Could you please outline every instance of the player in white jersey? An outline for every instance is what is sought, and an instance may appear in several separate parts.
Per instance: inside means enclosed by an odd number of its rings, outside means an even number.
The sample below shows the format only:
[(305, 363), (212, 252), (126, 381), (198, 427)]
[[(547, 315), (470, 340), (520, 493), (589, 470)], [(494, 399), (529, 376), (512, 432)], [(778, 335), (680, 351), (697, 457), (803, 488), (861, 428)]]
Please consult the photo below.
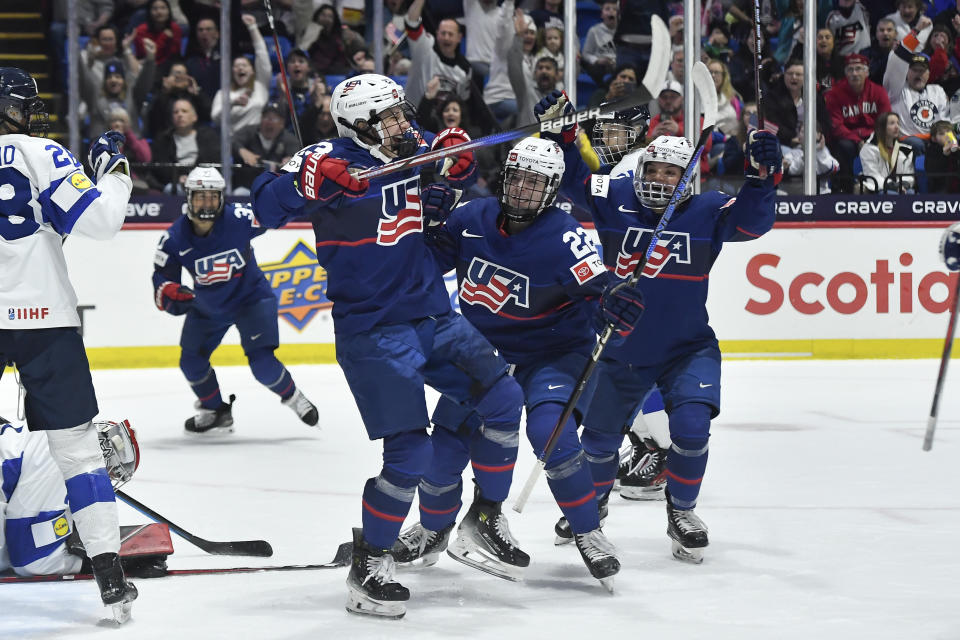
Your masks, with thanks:
[(95, 173), (95, 184), (86, 176), (79, 161), (60, 144), (43, 138), (48, 119), (34, 79), (22, 69), (0, 66), (0, 265), (0, 365), (14, 364), (26, 393), (25, 412), (30, 431), (46, 431), (49, 449), (66, 482), (67, 497), (105, 605), (112, 606), (117, 622), (125, 621), (138, 591), (125, 579), (118, 555), (120, 540), (115, 499), (92, 421), (98, 409), (76, 310), (77, 298), (70, 282), (61, 245), (68, 233), (109, 240), (122, 227), (132, 186), (127, 159), (120, 151), (123, 135), (107, 131), (90, 146), (89, 162)]

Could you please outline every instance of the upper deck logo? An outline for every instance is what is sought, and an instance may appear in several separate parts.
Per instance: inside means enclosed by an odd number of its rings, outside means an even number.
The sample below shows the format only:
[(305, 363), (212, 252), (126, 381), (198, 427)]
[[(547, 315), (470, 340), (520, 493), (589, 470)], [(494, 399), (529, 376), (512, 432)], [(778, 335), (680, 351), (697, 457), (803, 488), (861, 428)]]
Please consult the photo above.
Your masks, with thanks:
[(387, 185), (382, 188), (382, 211), (378, 226), (377, 245), (391, 246), (396, 244), (404, 237), (412, 233), (421, 233), (423, 228), (418, 175), (413, 177)]
[(195, 280), (198, 285), (210, 285), (221, 282), (225, 282), (238, 275), (245, 265), (245, 260), (239, 251), (235, 248), (198, 259), (194, 262)]
[(470, 264), (466, 275), (460, 287), (459, 296), (465, 303), (484, 306), (494, 313), (498, 313), (511, 298), (517, 306), (529, 308), (529, 278), (524, 275), (475, 256)]
[[(690, 235), (685, 232), (674, 232), (665, 230), (642, 271), (643, 276), (653, 278), (657, 276), (668, 262), (672, 259), (681, 264), (690, 264), (691, 260), (690, 249)], [(616, 262), (615, 273), (619, 278), (626, 278), (631, 275), (646, 251), (653, 233), (652, 229), (629, 227), (624, 237)]]
[(326, 270), (317, 263), (317, 255), (310, 246), (302, 240), (298, 241), (281, 261), (269, 263), (263, 263), (259, 265), (278, 300), (278, 315), (299, 331), (303, 331), (312, 319), (320, 310), (330, 308), (334, 305), (326, 296), (328, 283)]

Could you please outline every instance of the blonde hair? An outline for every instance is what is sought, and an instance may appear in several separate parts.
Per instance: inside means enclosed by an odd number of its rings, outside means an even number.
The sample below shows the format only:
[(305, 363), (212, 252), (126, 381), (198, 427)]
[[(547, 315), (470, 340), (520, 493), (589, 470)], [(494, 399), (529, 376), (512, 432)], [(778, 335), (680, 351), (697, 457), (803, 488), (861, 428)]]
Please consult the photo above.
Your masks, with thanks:
[(723, 80), (720, 87), (718, 89), (718, 93), (731, 100), (735, 97), (740, 98), (739, 94), (737, 92), (733, 87), (731, 81), (729, 70), (726, 64), (719, 60), (711, 60), (707, 66), (716, 64), (721, 67), (723, 74)]

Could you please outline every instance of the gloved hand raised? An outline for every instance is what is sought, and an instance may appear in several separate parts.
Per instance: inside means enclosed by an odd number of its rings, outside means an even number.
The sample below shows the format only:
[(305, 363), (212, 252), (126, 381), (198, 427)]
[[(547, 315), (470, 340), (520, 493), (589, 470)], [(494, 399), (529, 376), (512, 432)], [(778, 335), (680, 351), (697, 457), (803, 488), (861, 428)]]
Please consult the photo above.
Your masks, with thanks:
[(439, 225), (444, 223), (459, 200), (462, 194), (460, 190), (452, 188), (442, 183), (433, 183), (424, 188), (421, 192), (421, 200), (423, 215), (431, 226)]
[[(436, 162), (436, 171), (438, 175), (446, 178), (453, 183), (461, 183), (469, 179), (476, 170), (477, 165), (473, 151), (467, 151), (456, 155), (447, 157)], [(471, 141), (470, 137), (462, 128), (452, 127), (439, 132), (431, 145), (431, 149), (435, 149), (449, 147)]]
[(782, 167), (783, 157), (779, 141), (773, 133), (765, 130), (757, 130), (750, 132), (746, 146), (745, 161), (745, 176), (752, 179), (767, 180), (773, 179), (772, 185), (779, 184), (782, 178)]
[(111, 130), (102, 134), (91, 143), (88, 154), (88, 162), (94, 173), (94, 182), (98, 183), (103, 176), (115, 172), (121, 173), (129, 177), (130, 173), (129, 163), (126, 157), (121, 151), (121, 146), (125, 141), (124, 134)]
[(195, 298), (195, 294), (190, 288), (171, 281), (167, 281), (160, 285), (155, 292), (155, 303), (158, 309), (165, 311), (173, 315), (181, 315), (187, 312), (191, 307)]
[[(570, 102), (566, 92), (555, 90), (540, 100), (534, 108), (534, 113), (540, 123), (557, 117), (569, 115), (575, 113), (574, 107)], [(559, 127), (552, 127), (549, 132), (544, 132), (540, 135), (564, 144), (569, 144), (575, 140), (578, 130), (578, 125), (575, 121), (573, 124), (566, 124)]]
[(593, 318), (593, 326), (598, 335), (602, 333), (608, 323), (614, 326), (614, 332), (609, 340), (609, 344), (618, 344), (623, 342), (635, 328), (645, 310), (643, 295), (639, 289), (628, 285), (627, 282), (614, 279), (606, 287), (601, 297), (599, 306)]
[(332, 157), (320, 151), (314, 151), (303, 158), (296, 181), (296, 187), (306, 200), (328, 200), (341, 192), (349, 197), (361, 197), (369, 187), (369, 181), (364, 179), (358, 180), (348, 171), (349, 161)]

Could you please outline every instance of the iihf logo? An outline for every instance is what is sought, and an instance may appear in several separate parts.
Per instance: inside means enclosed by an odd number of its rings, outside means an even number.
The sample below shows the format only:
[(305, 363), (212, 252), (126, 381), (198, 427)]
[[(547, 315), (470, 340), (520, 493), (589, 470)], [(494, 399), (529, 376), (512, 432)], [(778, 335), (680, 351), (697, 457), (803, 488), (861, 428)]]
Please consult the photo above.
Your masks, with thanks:
[(378, 226), (377, 245), (390, 246), (395, 245), (404, 237), (412, 233), (422, 233), (422, 211), (419, 192), (419, 176), (413, 177), (382, 187), (382, 213)]
[(483, 306), (497, 314), (511, 298), (518, 307), (529, 308), (529, 278), (524, 275), (475, 256), (470, 264), (459, 291), (459, 297), (465, 303)]
[[(675, 259), (678, 264), (690, 264), (690, 235), (685, 232), (663, 231), (659, 241), (652, 254), (643, 269), (642, 275), (651, 278), (656, 277), (671, 258)], [(632, 274), (647, 248), (653, 233), (652, 229), (629, 227), (626, 233), (617, 257), (615, 273), (619, 278), (627, 278)]]
[(196, 260), (194, 265), (195, 275), (195, 280), (198, 285), (211, 285), (216, 283), (229, 281), (234, 276), (234, 272), (239, 272), (245, 265), (245, 260), (239, 251), (235, 248), (230, 250), (218, 253), (212, 256), (207, 256)]

